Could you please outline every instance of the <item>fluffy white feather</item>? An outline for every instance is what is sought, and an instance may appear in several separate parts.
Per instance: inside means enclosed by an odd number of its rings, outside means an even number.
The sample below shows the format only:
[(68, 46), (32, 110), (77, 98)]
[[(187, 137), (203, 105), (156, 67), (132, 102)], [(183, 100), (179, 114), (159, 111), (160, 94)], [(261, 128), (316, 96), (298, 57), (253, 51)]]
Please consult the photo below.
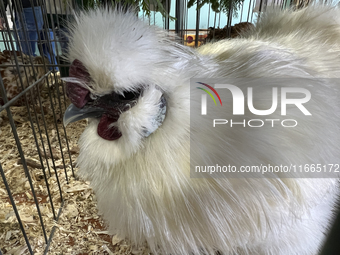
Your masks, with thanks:
[[(71, 34), (69, 60), (79, 59), (87, 69), (92, 79), (89, 85), (96, 94), (100, 95), (114, 91), (121, 94), (126, 90), (135, 90), (142, 85), (147, 85), (145, 92), (136, 105), (121, 115), (116, 123), (123, 136), (114, 142), (105, 140), (97, 135), (98, 120), (92, 119), (80, 139), (79, 174), (90, 181), (98, 199), (98, 207), (109, 227), (109, 231), (128, 238), (137, 245), (147, 242), (153, 253), (172, 254), (213, 254), (217, 250), (225, 254), (316, 254), (324, 239), (324, 235), (332, 218), (332, 211), (338, 190), (338, 179), (320, 179), (282, 178), (192, 179), (189, 172), (189, 108), (189, 80), (193, 77), (216, 78), (241, 77), (256, 78), (263, 77), (340, 78), (340, 13), (338, 9), (320, 6), (299, 11), (274, 12), (266, 14), (252, 32), (240, 39), (228, 40), (206, 45), (195, 51), (172, 42), (164, 31), (146, 24), (137, 18), (134, 13), (125, 13), (115, 10), (100, 9), (78, 15)], [(266, 155), (269, 162), (280, 165), (283, 159), (279, 149), (284, 149), (294, 159), (304, 160), (319, 159), (338, 161), (340, 149), (337, 137), (339, 127), (336, 122), (330, 133), (325, 133), (311, 122), (301, 121), (308, 135), (291, 132), (291, 136), (282, 138), (280, 134), (269, 136), (262, 132), (236, 129), (223, 133), (216, 133), (209, 137), (202, 137), (202, 142), (207, 145), (207, 153), (211, 156), (220, 153), (231, 160), (243, 159), (244, 151), (254, 149), (253, 158), (245, 159), (254, 164), (261, 162), (259, 155)], [(143, 129), (152, 125), (152, 121), (157, 112), (160, 95), (158, 86), (163, 91), (167, 101), (167, 112), (163, 125), (147, 138), (143, 137)], [(313, 121), (322, 121), (326, 117), (323, 111), (333, 105), (336, 118), (340, 118), (338, 98), (327, 98), (328, 89), (339, 90), (326, 84), (321, 90), (325, 95), (313, 111), (317, 117)], [(225, 139), (234, 146), (229, 151), (219, 152), (218, 148), (209, 146), (219, 139)], [(310, 138), (326, 141), (321, 149), (308, 149)], [(292, 140), (299, 142), (297, 147), (291, 148)], [(198, 122), (196, 132), (200, 131)]]

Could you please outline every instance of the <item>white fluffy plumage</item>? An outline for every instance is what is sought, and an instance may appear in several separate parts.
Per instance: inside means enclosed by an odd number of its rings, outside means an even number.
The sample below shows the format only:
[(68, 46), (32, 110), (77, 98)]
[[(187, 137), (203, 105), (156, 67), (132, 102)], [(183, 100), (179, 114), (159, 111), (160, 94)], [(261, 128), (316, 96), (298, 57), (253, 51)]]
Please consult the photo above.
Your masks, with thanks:
[[(101, 9), (79, 14), (72, 28), (69, 53), (69, 61), (77, 59), (83, 63), (91, 77), (91, 81), (87, 86), (98, 96), (113, 92), (122, 93), (127, 90), (136, 90), (142, 85), (147, 85), (136, 106), (121, 114), (116, 124), (122, 134), (118, 140), (110, 141), (101, 138), (97, 133), (98, 119), (92, 119), (80, 139), (80, 152), (78, 163), (80, 176), (90, 181), (98, 199), (98, 208), (107, 222), (110, 232), (127, 238), (137, 245), (142, 245), (146, 240), (153, 254), (214, 254), (217, 250), (224, 254), (262, 254), (289, 255), (316, 254), (321, 246), (332, 218), (332, 211), (338, 192), (338, 179), (292, 178), (288, 175), (282, 175), (277, 178), (208, 178), (190, 179), (189, 163), (190, 133), (189, 83), (191, 77), (218, 78), (239, 77), (256, 78), (263, 77), (340, 78), (340, 12), (337, 8), (316, 6), (298, 11), (272, 11), (264, 15), (254, 30), (238, 39), (226, 40), (200, 47), (197, 51), (172, 42), (166, 32), (146, 24), (137, 18), (134, 13), (123, 13), (118, 10)], [(247, 159), (253, 164), (260, 164), (264, 159), (256, 156), (265, 154), (272, 164), (282, 165), (282, 155), (286, 152), (294, 159), (309, 161), (313, 159), (338, 162), (340, 149), (338, 136), (339, 130), (338, 122), (326, 133), (314, 124), (327, 118), (323, 111), (333, 106), (335, 118), (340, 119), (339, 98), (327, 96), (328, 89), (339, 91), (338, 87), (319, 88), (325, 94), (313, 112), (316, 117), (312, 122), (302, 121), (307, 134), (295, 133), (292, 129), (290, 137), (269, 136), (264, 132), (235, 129), (222, 133), (215, 133), (201, 139), (211, 149), (205, 152), (212, 157), (219, 153), (232, 160), (242, 158), (244, 150), (255, 150), (253, 158)], [(143, 129), (149, 126), (157, 113), (160, 96), (159, 86), (167, 101), (167, 112), (163, 125), (148, 137), (143, 137)], [(209, 144), (219, 139), (226, 139), (233, 145), (229, 151), (220, 152)], [(322, 148), (308, 148), (311, 139), (324, 142)], [(291, 147), (292, 141), (299, 141), (296, 147)]]

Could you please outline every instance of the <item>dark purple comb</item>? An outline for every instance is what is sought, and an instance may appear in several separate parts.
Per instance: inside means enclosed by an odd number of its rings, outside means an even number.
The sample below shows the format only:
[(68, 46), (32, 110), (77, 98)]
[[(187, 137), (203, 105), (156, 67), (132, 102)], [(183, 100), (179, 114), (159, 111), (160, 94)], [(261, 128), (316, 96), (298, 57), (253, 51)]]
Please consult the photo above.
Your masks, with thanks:
[[(66, 84), (66, 91), (67, 95), (71, 101), (76, 107), (81, 108), (88, 102), (90, 93), (89, 90), (83, 87), (76, 83), (68, 82)], [(82, 63), (82, 62), (77, 59), (72, 62), (72, 63), (69, 70), (69, 76), (72, 77), (76, 78), (83, 81), (87, 85), (91, 80), (90, 74), (88, 72), (86, 68)]]

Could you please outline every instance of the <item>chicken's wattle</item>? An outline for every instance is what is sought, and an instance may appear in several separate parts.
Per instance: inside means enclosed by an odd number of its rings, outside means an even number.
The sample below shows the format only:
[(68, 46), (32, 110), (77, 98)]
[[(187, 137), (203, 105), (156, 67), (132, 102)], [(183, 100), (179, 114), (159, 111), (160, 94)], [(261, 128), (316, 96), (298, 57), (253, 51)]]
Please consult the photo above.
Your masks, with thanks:
[(115, 140), (119, 139), (122, 135), (117, 126), (114, 125), (115, 121), (116, 123), (119, 117), (118, 118), (112, 117), (106, 114), (103, 114), (98, 125), (97, 131), (99, 136), (107, 140)]

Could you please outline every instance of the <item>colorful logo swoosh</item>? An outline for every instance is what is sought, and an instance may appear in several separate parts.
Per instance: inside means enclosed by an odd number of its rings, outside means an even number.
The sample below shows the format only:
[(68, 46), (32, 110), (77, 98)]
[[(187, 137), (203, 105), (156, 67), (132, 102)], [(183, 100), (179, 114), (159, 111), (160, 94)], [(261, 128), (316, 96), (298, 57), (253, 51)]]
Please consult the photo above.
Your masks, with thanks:
[[(200, 82), (196, 82), (198, 83), (205, 86), (214, 92), (214, 93), (218, 98), (221, 105), (222, 107), (222, 102), (220, 97), (216, 90), (211, 86), (207, 84)], [(214, 97), (211, 93), (211, 92), (203, 88), (199, 87), (197, 87), (197, 88), (202, 90), (206, 92), (206, 93), (210, 95), (210, 96), (213, 100), (215, 104), (216, 105), (217, 105), (216, 101)]]

